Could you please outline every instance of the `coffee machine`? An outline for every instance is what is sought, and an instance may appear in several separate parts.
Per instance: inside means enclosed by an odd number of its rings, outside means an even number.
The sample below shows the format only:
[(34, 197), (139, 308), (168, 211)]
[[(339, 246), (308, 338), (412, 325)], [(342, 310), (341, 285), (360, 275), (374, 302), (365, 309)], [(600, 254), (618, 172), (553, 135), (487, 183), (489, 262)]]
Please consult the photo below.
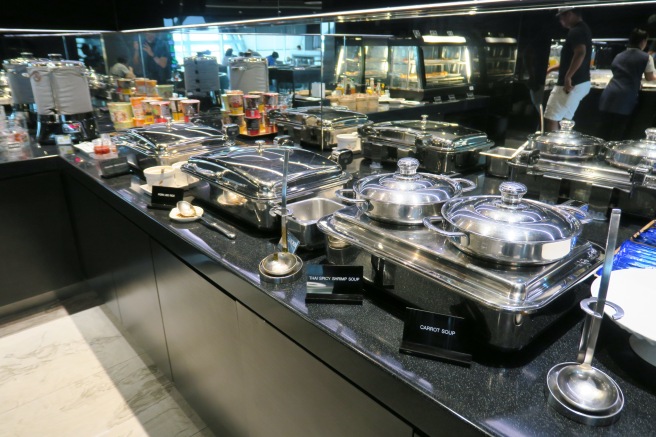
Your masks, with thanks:
[(37, 141), (41, 144), (55, 144), (55, 135), (69, 134), (74, 142), (88, 141), (97, 138), (98, 134), (90, 94), (86, 68), (82, 62), (62, 59), (61, 55), (55, 54), (50, 54), (49, 59), (32, 61), (27, 67), (27, 71), (37, 108)]

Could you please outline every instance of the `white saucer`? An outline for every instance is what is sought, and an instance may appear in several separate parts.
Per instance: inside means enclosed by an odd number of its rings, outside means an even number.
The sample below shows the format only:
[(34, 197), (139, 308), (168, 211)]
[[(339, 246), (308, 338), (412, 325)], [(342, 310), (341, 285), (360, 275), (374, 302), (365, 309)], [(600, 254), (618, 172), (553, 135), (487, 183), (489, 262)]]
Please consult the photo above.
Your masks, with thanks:
[(204, 212), (203, 208), (194, 205), (193, 207), (197, 215), (193, 217), (186, 217), (179, 215), (179, 210), (176, 206), (171, 210), (169, 214), (169, 218), (175, 221), (182, 222), (192, 222), (198, 219), (198, 217), (202, 216)]

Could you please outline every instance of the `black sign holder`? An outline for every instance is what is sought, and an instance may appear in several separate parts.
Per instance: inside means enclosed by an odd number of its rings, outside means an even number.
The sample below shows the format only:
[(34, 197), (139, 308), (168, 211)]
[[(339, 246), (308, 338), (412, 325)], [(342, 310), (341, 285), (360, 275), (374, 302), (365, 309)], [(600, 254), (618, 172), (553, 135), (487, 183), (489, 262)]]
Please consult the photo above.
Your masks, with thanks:
[(152, 186), (151, 202), (148, 206), (149, 209), (156, 209), (169, 210), (175, 207), (178, 201), (183, 200), (184, 194), (184, 189), (180, 188), (167, 187), (163, 186)]
[(415, 309), (407, 308), (402, 341), (399, 352), (415, 356), (446, 361), (466, 366), (470, 365), (473, 356), (469, 353), (469, 334), (467, 327), (466, 320), (460, 317), (440, 314)]
[(131, 173), (131, 170), (127, 158), (121, 156), (121, 157), (98, 160), (98, 165), (101, 173), (101, 177), (105, 179), (109, 179)]
[(363, 301), (362, 286), (363, 266), (342, 266), (313, 264), (307, 266), (307, 275), (308, 279), (305, 303), (322, 303), (339, 304), (362, 305)]

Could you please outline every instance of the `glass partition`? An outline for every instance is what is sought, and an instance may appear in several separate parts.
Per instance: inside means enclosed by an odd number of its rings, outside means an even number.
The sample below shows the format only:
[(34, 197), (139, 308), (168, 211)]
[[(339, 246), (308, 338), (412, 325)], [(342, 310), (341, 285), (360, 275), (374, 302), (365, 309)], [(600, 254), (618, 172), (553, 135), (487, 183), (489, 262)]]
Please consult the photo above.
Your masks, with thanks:
[[(355, 17), (344, 15), (316, 18), (308, 16), (287, 21), (283, 18), (233, 24), (163, 29), (153, 32), (128, 31), (98, 35), (83, 34), (62, 36), (22, 37), (3, 37), (4, 54), (17, 55), (22, 51), (30, 51), (41, 57), (53, 52), (61, 52), (64, 58), (80, 60), (94, 70), (90, 82), (95, 106), (102, 106), (111, 101), (129, 102), (131, 97), (190, 98), (200, 100), (199, 110), (221, 112), (223, 121), (235, 120), (245, 125), (238, 117), (229, 118), (230, 106), (220, 96), (238, 90), (244, 93), (278, 93), (279, 108), (340, 105), (374, 117), (399, 101), (408, 106), (465, 98), (464, 92), (499, 97), (523, 74), (521, 55), (530, 24), (544, 21), (541, 12), (486, 14), (483, 10), (472, 14), (455, 13), (450, 15), (438, 10), (427, 9), (415, 15), (383, 12)], [(540, 28), (542, 32), (552, 34), (565, 33), (550, 13), (549, 23)], [(242, 81), (247, 67), (259, 68), (256, 81)], [(135, 107), (132, 118), (141, 123), (141, 109)], [(243, 102), (235, 114), (246, 114)], [(205, 72), (213, 77), (208, 81)], [(373, 104), (375, 96), (380, 104)]]

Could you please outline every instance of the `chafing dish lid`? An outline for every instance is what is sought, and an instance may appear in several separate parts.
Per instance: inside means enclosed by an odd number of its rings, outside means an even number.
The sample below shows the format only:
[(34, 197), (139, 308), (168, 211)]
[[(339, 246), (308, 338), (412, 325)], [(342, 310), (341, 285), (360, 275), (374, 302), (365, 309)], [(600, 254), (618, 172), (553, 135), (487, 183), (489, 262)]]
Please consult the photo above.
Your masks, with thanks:
[(184, 62), (208, 62), (212, 63), (217, 62), (217, 58), (214, 56), (199, 53), (199, 54), (192, 56), (186, 57), (184, 58)]
[(487, 135), (483, 132), (451, 123), (431, 121), (427, 120), (425, 115), (422, 120), (391, 121), (369, 124), (360, 129), (360, 134), (370, 139), (376, 138), (392, 142), (396, 142), (411, 146), (419, 145), (441, 149), (448, 150), (485, 145), (493, 145), (492, 141), (488, 140)]
[(333, 184), (344, 184), (351, 179), (351, 175), (341, 170), (340, 165), (316, 153), (302, 149), (281, 147), (231, 146), (212, 152), (192, 157), (182, 167), (184, 171), (248, 197), (263, 199), (278, 199), (281, 194), (283, 163), (285, 150), (290, 150), (288, 172), (288, 192), (290, 196), (296, 193), (308, 191)]
[(49, 59), (35, 59), (29, 62), (29, 67), (38, 67), (42, 68), (44, 67), (51, 68), (72, 67), (83, 70), (86, 70), (86, 67), (84, 63), (80, 61), (70, 60), (63, 59), (60, 54), (49, 54)]
[(533, 142), (538, 146), (542, 145), (547, 146), (551, 145), (579, 147), (590, 145), (601, 145), (604, 141), (599, 138), (587, 135), (585, 135), (573, 130), (575, 122), (568, 120), (562, 120), (560, 123), (560, 130), (541, 134), (532, 134), (528, 136), (529, 141)]
[(17, 66), (26, 65), (30, 64), (36, 61), (44, 61), (44, 59), (39, 59), (35, 57), (32, 53), (28, 52), (22, 52), (19, 57), (5, 60), (3, 62), (5, 68), (9, 68)]
[(225, 144), (226, 139), (222, 132), (212, 127), (187, 123), (158, 123), (138, 128), (131, 128), (116, 136), (117, 143), (148, 153), (160, 155), (171, 154), (196, 147), (202, 146), (220, 146)]
[[(626, 156), (627, 155), (645, 158), (648, 160), (656, 160), (656, 128), (649, 128), (645, 130), (646, 138), (638, 140), (628, 140), (608, 143), (608, 148), (614, 153)], [(610, 159), (612, 160), (612, 155)]]
[(458, 182), (444, 176), (416, 172), (420, 162), (414, 158), (403, 158), (398, 161), (398, 169), (396, 173), (369, 176), (356, 182), (356, 190), (362, 198), (402, 205), (416, 205), (431, 204), (445, 201), (461, 193), (462, 190)]
[(309, 106), (311, 107), (304, 107), (282, 111), (271, 111), (269, 114), (272, 119), (278, 121), (307, 126), (341, 127), (356, 126), (364, 124), (369, 118), (364, 114), (352, 111), (345, 108), (333, 107)]
[(521, 199), (526, 192), (526, 187), (522, 184), (514, 182), (503, 182), (500, 187), (501, 196), (481, 196), (459, 197), (447, 201), (442, 208), (443, 217), (461, 231), (468, 232), (503, 241), (522, 243), (557, 241), (577, 236), (581, 231), (581, 223), (576, 217), (553, 206), (539, 202)]

